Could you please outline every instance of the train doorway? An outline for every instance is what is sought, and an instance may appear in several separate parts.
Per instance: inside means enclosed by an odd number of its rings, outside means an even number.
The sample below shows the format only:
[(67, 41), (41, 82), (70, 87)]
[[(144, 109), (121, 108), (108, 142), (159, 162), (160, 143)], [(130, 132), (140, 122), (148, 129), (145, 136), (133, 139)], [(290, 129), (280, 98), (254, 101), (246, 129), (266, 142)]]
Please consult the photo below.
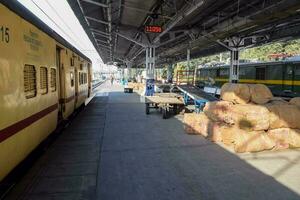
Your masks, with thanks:
[(58, 72), (58, 78), (59, 82), (58, 93), (59, 106), (58, 111), (58, 122), (62, 121), (63, 119), (63, 107), (64, 105), (62, 99), (63, 101), (63, 87), (64, 83), (62, 77), (62, 69), (61, 54), (61, 50), (63, 50), (59, 47), (56, 47), (56, 64)]
[(285, 65), (287, 66), (283, 68), (283, 92), (286, 94), (292, 93), (294, 88), (293, 89), (294, 83), (294, 67), (291, 65)]

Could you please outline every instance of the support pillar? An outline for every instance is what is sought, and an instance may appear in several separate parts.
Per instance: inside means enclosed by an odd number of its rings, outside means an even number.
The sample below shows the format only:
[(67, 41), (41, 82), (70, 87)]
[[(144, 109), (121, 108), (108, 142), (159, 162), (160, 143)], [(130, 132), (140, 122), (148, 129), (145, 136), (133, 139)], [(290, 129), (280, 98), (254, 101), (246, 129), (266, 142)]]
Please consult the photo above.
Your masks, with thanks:
[(187, 52), (187, 70), (191, 69), (190, 68), (190, 50), (188, 47)]
[(190, 82), (190, 48), (188, 48), (187, 51), (187, 70), (186, 72), (187, 84), (191, 83)]
[(126, 64), (128, 72), (128, 78), (127, 76), (128, 80), (132, 78), (132, 62), (126, 61)]
[(145, 95), (148, 96), (153, 96), (154, 92), (154, 87), (155, 69), (155, 48), (153, 47), (146, 47), (146, 82), (146, 86)]
[(230, 82), (233, 83), (238, 83), (239, 77), (239, 49), (237, 48), (233, 48), (231, 51), (231, 56), (230, 73)]
[(172, 82), (172, 74), (173, 64), (169, 64), (167, 68), (167, 82), (170, 83)]

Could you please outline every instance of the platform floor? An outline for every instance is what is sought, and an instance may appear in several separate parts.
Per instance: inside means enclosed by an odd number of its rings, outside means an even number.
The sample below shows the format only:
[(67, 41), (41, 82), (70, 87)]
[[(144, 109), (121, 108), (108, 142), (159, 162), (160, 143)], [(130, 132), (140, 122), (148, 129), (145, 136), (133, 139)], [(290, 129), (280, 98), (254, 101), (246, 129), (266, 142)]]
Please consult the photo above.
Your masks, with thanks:
[(145, 104), (140, 102), (140, 97), (136, 94), (125, 94), (120, 86), (111, 86), (107, 83), (102, 85), (95, 97), (62, 134), (58, 139), (16, 187), (12, 191), (7, 199), (15, 199), (46, 200), (50, 199), (79, 200), (89, 199), (112, 200), (221, 200), (263, 199), (267, 200), (300, 199), (300, 155), (298, 150), (290, 150), (278, 152), (267, 152), (252, 154), (235, 154), (219, 145), (210, 142), (199, 136), (192, 136), (184, 133), (180, 115), (163, 121), (158, 113), (145, 114)]

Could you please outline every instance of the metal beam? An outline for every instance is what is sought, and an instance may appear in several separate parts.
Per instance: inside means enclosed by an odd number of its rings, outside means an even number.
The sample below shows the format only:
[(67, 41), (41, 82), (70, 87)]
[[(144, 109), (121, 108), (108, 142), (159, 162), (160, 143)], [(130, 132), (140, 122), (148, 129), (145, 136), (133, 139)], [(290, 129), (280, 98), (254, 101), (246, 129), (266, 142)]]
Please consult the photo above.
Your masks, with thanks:
[(146, 45), (142, 43), (136, 41), (132, 38), (126, 36), (120, 33), (115, 33), (118, 35), (123, 38), (135, 43), (143, 47), (146, 47)]
[(86, 19), (94, 21), (100, 23), (107, 25), (109, 25), (110, 22), (105, 21), (98, 19), (92, 17), (86, 16)]
[(111, 49), (109, 48), (106, 47), (108, 46), (101, 44), (97, 43), (97, 45), (102, 47), (107, 50), (111, 51)]
[(153, 39), (154, 43), (156, 43), (158, 42), (160, 38), (168, 32), (181, 21), (188, 16), (198, 9), (199, 7), (203, 5), (204, 1), (205, 0), (198, 0), (198, 1), (195, 5), (191, 5), (188, 10), (184, 9), (179, 13), (181, 14), (176, 14), (174, 20), (170, 20), (171, 22), (167, 24), (167, 26), (164, 31), (157, 36), (154, 40)]
[(137, 57), (144, 51), (146, 50), (146, 48), (142, 48), (136, 53), (137, 54), (133, 56), (130, 60), (131, 61), (132, 61)]
[(95, 38), (96, 42), (97, 41), (103, 42), (108, 44), (110, 43), (106, 41), (108, 40), (103, 40)]
[(90, 0), (81, 0), (81, 1), (96, 5), (101, 7), (108, 8), (108, 5), (106, 4), (101, 3)]
[(111, 49), (111, 45), (110, 45), (106, 43), (102, 43), (98, 41), (97, 40), (97, 44), (102, 45)]
[(91, 32), (95, 35), (98, 35), (106, 38), (110, 38), (110, 36), (109, 35), (105, 35), (101, 33), (93, 32)]
[(109, 36), (109, 34), (107, 33), (94, 28), (90, 28), (90, 29), (92, 32), (96, 32), (101, 34)]

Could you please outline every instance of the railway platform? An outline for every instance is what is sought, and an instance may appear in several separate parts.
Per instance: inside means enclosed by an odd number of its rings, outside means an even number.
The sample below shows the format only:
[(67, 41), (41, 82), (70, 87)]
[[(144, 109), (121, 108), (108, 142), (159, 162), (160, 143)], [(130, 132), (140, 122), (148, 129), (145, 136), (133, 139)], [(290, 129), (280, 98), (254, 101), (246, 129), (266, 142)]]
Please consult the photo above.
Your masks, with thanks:
[(188, 135), (184, 133), (180, 114), (167, 120), (162, 120), (159, 114), (145, 115), (145, 105), (136, 93), (124, 93), (122, 86), (103, 83), (97, 94), (61, 134), (51, 147), (37, 162), (26, 176), (14, 187), (6, 199), (44, 199), (64, 199), (136, 200), (169, 200), (230, 199), (267, 199), (278, 200), (287, 199), (291, 200), (300, 198), (299, 165), (300, 167), (299, 150), (294, 150), (237, 155), (223, 147), (213, 143), (199, 136)]

